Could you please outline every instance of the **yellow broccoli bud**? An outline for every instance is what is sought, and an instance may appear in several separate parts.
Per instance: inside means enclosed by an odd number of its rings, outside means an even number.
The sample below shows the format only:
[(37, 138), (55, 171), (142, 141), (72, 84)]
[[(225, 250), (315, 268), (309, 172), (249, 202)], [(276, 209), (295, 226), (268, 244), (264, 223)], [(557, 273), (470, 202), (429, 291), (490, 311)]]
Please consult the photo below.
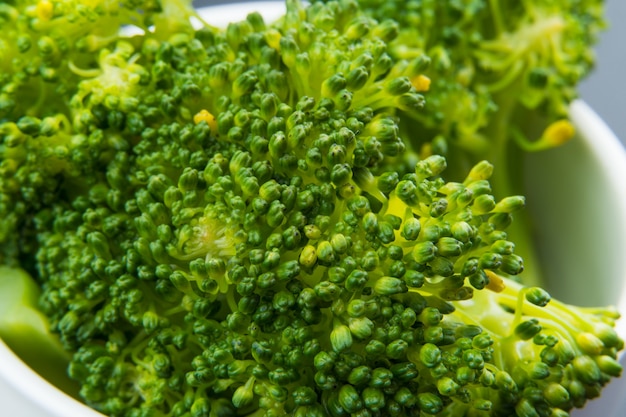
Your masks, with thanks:
[(36, 6), (36, 15), (39, 19), (43, 21), (47, 21), (51, 19), (53, 15), (54, 11), (54, 6), (50, 0), (40, 0)]
[(567, 120), (559, 120), (549, 125), (545, 130), (542, 136), (541, 141), (545, 141), (553, 146), (559, 146), (569, 140), (573, 137), (575, 133), (575, 129), (573, 125)]
[(421, 74), (416, 76), (411, 79), (411, 83), (416, 90), (418, 92), (422, 92), (429, 91), (431, 83), (431, 79), (428, 77), (424, 75)]
[(575, 135), (575, 128), (569, 120), (561, 119), (548, 125), (539, 139), (535, 141), (529, 141), (524, 135), (519, 132), (513, 132), (515, 133), (514, 137), (519, 145), (526, 151), (541, 151), (559, 146), (570, 140)]
[(194, 116), (193, 120), (196, 125), (202, 122), (206, 122), (209, 126), (213, 132), (217, 132), (217, 121), (215, 116), (205, 109), (203, 109)]

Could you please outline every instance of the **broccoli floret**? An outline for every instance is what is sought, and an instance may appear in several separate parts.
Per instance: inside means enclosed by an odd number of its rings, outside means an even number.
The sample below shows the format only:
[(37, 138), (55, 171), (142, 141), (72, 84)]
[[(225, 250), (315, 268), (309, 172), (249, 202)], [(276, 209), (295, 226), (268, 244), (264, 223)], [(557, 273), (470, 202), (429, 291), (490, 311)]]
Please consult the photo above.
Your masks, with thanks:
[[(528, 117), (543, 116), (543, 126), (567, 117), (569, 104), (577, 95), (577, 84), (593, 68), (594, 58), (590, 47), (597, 39), (597, 35), (605, 26), (602, 0), (571, 1), (567, 0), (544, 4), (503, 0), (489, 1), (383, 1), (358, 0), (367, 14), (379, 20), (390, 19), (399, 23), (399, 35), (390, 45), (389, 53), (396, 58), (426, 54), (433, 60), (427, 75), (432, 78), (432, 88), (428, 94), (429, 108), (418, 116), (419, 123), (430, 130), (429, 135), (420, 136), (420, 146), (429, 144), (436, 135), (440, 135), (448, 144), (484, 157), (495, 148), (492, 142), (511, 139), (515, 132), (535, 135), (535, 131), (528, 131)], [(532, 144), (536, 149), (559, 145), (544, 138), (542, 142)], [(498, 126), (494, 126), (493, 120), (499, 120)]]
[[(14, 216), (20, 226), (9, 226), (0, 237), (2, 262), (28, 267), (40, 287), (39, 308), (71, 357), (67, 374), (80, 385), (80, 397), (90, 406), (110, 416), (421, 416), (563, 416), (597, 394), (608, 380), (622, 371), (615, 357), (624, 344), (612, 328), (618, 314), (610, 309), (586, 309), (552, 302), (544, 290), (519, 284), (525, 265), (508, 233), (526, 202), (517, 194), (496, 195), (491, 184), (494, 165), (484, 160), (452, 167), (454, 180), (444, 179), (449, 158), (412, 152), (412, 140), (423, 132), (406, 121), (429, 117), (424, 98), (430, 87), (427, 72), (432, 59), (423, 52), (404, 57), (397, 54), (402, 25), (374, 19), (349, 0), (304, 6), (298, 1), (287, 1), (287, 13), (277, 22), (267, 25), (257, 12), (221, 31), (205, 25), (195, 30), (189, 20), (195, 13), (185, 1), (163, 0), (156, 2), (70, 2), (97, 13), (77, 27), (110, 24), (110, 38), (92, 39), (88, 50), (62, 55), (68, 78), (55, 80), (45, 99), (57, 103), (51, 112), (15, 107), (0, 117), (5, 134), (0, 150), (4, 172), (0, 213)], [(69, 20), (68, 2), (53, 3), (53, 16)], [(142, 34), (127, 36), (117, 32), (126, 22), (144, 29)]]
[[(423, 112), (411, 114), (400, 124), (401, 129), (415, 133), (407, 136), (414, 150), (423, 156), (434, 154), (445, 155), (451, 164), (450, 178), (462, 178), (468, 167), (483, 159), (489, 160), (500, 170), (493, 182), (494, 194), (502, 196), (523, 193), (524, 153), (558, 147), (571, 139), (575, 132), (569, 119), (568, 106), (578, 95), (577, 85), (592, 69), (595, 61), (592, 48), (605, 24), (603, 0), (537, 2), (500, 0), (488, 1), (384, 1), (358, 0), (365, 13), (380, 21), (392, 20), (398, 22), (398, 35), (389, 45), (389, 54), (397, 59), (423, 55), (430, 57), (432, 63), (424, 73), (431, 81), (430, 89), (423, 94), (428, 103)], [(527, 282), (540, 286), (544, 281), (534, 248), (529, 239), (532, 221), (522, 214), (510, 231), (527, 266)]]
[[(150, 0), (124, 2), (109, 1), (49, 0), (4, 2), (0, 7), (0, 22), (3, 32), (0, 42), (0, 180), (0, 242), (12, 241), (0, 254), (0, 263), (18, 265), (21, 246), (26, 251), (31, 242), (26, 233), (22, 239), (17, 239), (20, 230), (27, 229), (33, 210), (37, 210), (58, 198), (62, 182), (72, 181), (77, 190), (89, 187), (99, 180), (90, 177), (109, 159), (112, 149), (121, 145), (115, 134), (103, 134), (124, 125), (128, 116), (130, 122), (142, 122), (130, 111), (137, 107), (136, 91), (148, 82), (149, 76), (142, 67), (133, 64), (133, 37), (119, 39), (120, 27), (131, 24), (149, 33), (152, 27), (158, 28), (158, 36), (164, 38), (193, 36), (193, 27), (188, 18), (196, 14), (185, 2), (171, 1), (161, 3)], [(164, 24), (164, 19), (169, 19), (170, 24)]]

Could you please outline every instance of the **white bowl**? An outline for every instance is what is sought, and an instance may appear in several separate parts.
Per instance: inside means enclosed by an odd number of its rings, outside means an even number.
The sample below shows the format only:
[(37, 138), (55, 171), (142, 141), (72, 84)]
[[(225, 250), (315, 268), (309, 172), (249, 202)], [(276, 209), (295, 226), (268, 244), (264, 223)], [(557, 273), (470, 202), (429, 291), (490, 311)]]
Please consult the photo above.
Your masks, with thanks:
[[(552, 283), (550, 290), (554, 295), (569, 303), (592, 305), (615, 304), (621, 312), (626, 313), (626, 177), (626, 150), (602, 120), (581, 100), (571, 105), (571, 116), (579, 132), (575, 139), (561, 148), (531, 155), (525, 161), (528, 173), (526, 180), (529, 209), (541, 234), (537, 236), (537, 244), (541, 252), (542, 266), (548, 276), (567, 277), (567, 285)], [(18, 358), (4, 343), (0, 340), (0, 394), (1, 414), (14, 417), (104, 417), (59, 390), (40, 377)], [(257, 2), (218, 6), (202, 9), (202, 15), (208, 22), (217, 26), (244, 18), (249, 11), (258, 10), (269, 20), (280, 16), (284, 10), (283, 2)], [(590, 402), (585, 409), (572, 411), (572, 416), (589, 417), (601, 414), (605, 417), (620, 417), (626, 405), (626, 376), (611, 382), (600, 398)], [(621, 336), (626, 338), (626, 320), (619, 320), (617, 328)]]
[[(624, 317), (618, 320), (616, 328), (622, 338), (626, 337), (626, 153), (623, 145), (598, 115), (584, 102), (579, 100), (571, 104), (570, 115), (579, 133), (574, 140), (561, 147), (528, 155), (525, 162), (527, 203), (537, 231), (535, 239), (549, 291), (556, 297), (569, 303), (588, 306), (615, 305)], [(626, 408), (626, 374), (609, 384), (602, 392), (601, 397), (589, 402), (584, 408), (570, 412), (572, 417), (622, 417)], [(621, 351), (621, 363), (626, 369), (626, 356)], [(550, 281), (549, 277), (558, 277), (563, 279)]]

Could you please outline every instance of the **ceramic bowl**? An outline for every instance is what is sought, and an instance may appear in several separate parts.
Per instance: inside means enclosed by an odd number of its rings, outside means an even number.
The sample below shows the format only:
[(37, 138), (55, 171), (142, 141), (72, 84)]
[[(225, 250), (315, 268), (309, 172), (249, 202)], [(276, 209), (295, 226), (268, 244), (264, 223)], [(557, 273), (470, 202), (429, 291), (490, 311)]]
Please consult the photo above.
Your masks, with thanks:
[[(567, 302), (586, 305), (617, 305), (620, 312), (626, 313), (626, 182), (626, 152), (623, 146), (598, 115), (582, 101), (575, 101), (571, 107), (571, 116), (579, 134), (573, 140), (561, 148), (531, 155), (525, 161), (527, 174), (525, 178), (528, 207), (535, 221), (536, 243), (539, 248), (542, 267), (548, 277), (558, 277), (548, 281), (548, 289), (557, 297)], [(14, 417), (101, 417), (103, 416), (65, 394), (35, 373), (0, 340), (0, 394), (1, 414)], [(257, 10), (269, 21), (281, 15), (285, 6), (280, 2), (255, 2), (210, 7), (201, 10), (203, 17), (210, 23), (220, 27), (226, 22), (240, 20), (250, 11)], [(589, 402), (585, 409), (572, 411), (572, 417), (591, 417), (601, 414), (605, 417), (619, 417), (626, 406), (626, 378), (622, 377), (611, 383), (599, 398)], [(626, 320), (619, 320), (618, 330), (622, 337), (626, 337)]]

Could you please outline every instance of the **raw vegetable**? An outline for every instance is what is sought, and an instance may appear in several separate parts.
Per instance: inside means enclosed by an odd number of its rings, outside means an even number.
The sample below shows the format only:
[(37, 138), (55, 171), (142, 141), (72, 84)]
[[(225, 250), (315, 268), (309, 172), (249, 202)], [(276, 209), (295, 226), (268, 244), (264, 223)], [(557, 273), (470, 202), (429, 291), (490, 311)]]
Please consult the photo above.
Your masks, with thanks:
[[(525, 198), (498, 184), (508, 183), (510, 171), (499, 155), (502, 123), (514, 117), (496, 110), (495, 98), (456, 100), (453, 109), (441, 103), (449, 93), (475, 98), (482, 86), (446, 82), (457, 67), (441, 72), (441, 54), (458, 52), (408, 41), (428, 36), (392, 10), (346, 0), (306, 5), (288, 0), (286, 15), (269, 25), (256, 12), (221, 31), (202, 22), (187, 1), (27, 0), (0, 4), (0, 138), (0, 263), (9, 294), (41, 290), (35, 312), (31, 295), (19, 309), (46, 319), (70, 358), (66, 373), (79, 384), (81, 399), (109, 416), (477, 416), (560, 417), (597, 395), (608, 381), (622, 372), (616, 356), (624, 344), (612, 327), (619, 315), (615, 309), (570, 306), (552, 299), (525, 268), (510, 232), (523, 210)], [(453, 134), (459, 115), (475, 106), (481, 121), (468, 137)], [(460, 12), (459, 2), (414, 2), (446, 15)], [(571, 94), (555, 88), (563, 96), (540, 117), (559, 115)], [(472, 59), (483, 59), (500, 44), (491, 39)], [(566, 121), (547, 128), (547, 137), (568, 133)], [(468, 153), (462, 142), (496, 140)], [(467, 12), (488, 13), (501, 2), (492, 1), (488, 10), (473, 2)], [(496, 39), (506, 38), (504, 31), (515, 22), (501, 21)], [(528, 8), (528, 19), (538, 16), (535, 9)]]

